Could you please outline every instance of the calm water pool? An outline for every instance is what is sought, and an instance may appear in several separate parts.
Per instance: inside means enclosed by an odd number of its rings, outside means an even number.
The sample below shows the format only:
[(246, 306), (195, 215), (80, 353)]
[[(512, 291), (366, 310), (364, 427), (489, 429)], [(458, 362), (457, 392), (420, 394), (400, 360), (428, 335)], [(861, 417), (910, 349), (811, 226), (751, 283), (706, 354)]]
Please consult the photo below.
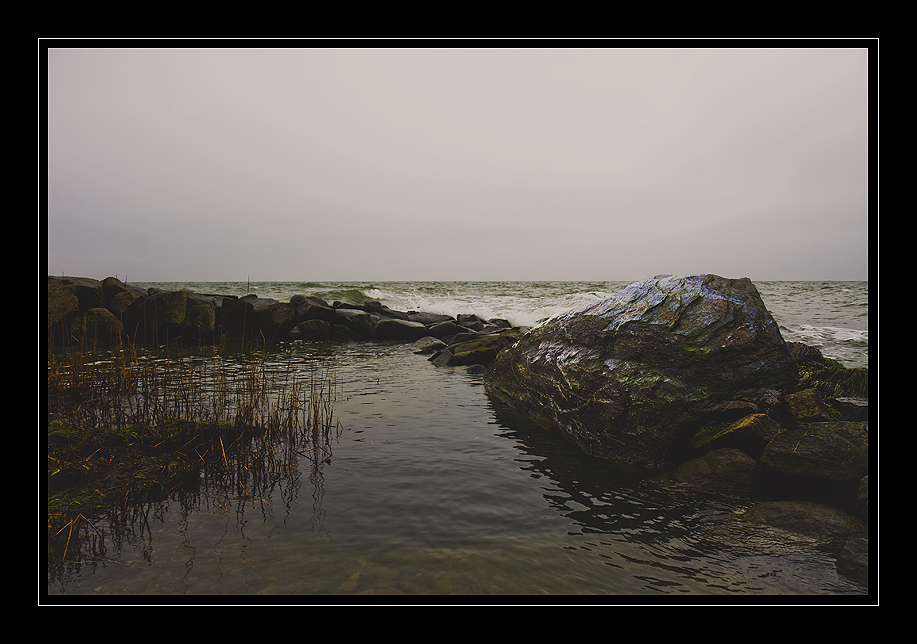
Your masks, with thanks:
[(325, 369), (336, 374), (334, 413), (341, 425), (327, 456), (316, 463), (304, 458), (271, 485), (241, 498), (237, 491), (204, 482), (197, 491), (143, 508), (144, 519), (119, 545), (111, 541), (103, 559), (49, 574), (49, 595), (451, 595), (592, 595), (656, 597), (661, 601), (705, 595), (739, 598), (758, 595), (863, 595), (866, 588), (837, 574), (831, 555), (798, 541), (723, 542), (707, 529), (751, 502), (741, 497), (695, 493), (613, 475), (603, 463), (486, 398), (480, 370), (434, 366), (407, 345), (353, 344), (333, 346), (290, 344), (271, 354), (276, 369)]

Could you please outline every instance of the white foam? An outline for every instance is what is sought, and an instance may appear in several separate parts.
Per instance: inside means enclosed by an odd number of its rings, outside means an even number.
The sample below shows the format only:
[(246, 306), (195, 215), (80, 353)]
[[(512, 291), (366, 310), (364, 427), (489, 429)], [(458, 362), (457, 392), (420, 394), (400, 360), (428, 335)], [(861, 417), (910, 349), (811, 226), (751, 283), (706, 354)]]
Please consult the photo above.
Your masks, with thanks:
[(821, 326), (802, 324), (789, 329), (801, 337), (811, 340), (830, 340), (836, 342), (847, 342), (868, 343), (868, 330), (847, 328), (831, 326)]

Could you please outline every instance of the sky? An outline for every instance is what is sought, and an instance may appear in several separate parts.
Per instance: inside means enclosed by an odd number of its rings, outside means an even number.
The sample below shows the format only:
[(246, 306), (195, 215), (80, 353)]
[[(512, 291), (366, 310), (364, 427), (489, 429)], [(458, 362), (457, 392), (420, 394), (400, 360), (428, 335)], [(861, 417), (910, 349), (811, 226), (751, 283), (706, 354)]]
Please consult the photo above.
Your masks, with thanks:
[(50, 48), (47, 52), (47, 274), (150, 281), (640, 280), (660, 274), (712, 273), (755, 280), (868, 280), (869, 206), (869, 51), (865, 48), (794, 48), (614, 47), (609, 47), (179, 48)]

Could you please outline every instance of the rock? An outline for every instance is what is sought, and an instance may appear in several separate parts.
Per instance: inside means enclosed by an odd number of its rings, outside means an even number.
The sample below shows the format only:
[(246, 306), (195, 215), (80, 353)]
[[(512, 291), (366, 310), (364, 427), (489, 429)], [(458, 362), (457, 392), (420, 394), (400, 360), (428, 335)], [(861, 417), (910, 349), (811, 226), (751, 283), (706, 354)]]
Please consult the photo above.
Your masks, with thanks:
[(424, 324), (396, 318), (381, 318), (374, 326), (372, 330), (372, 340), (378, 341), (414, 342), (429, 334)]
[(416, 341), (413, 346), (413, 350), (415, 354), (431, 354), (446, 348), (446, 344), (440, 340), (432, 336), (425, 336)]
[(374, 326), (378, 317), (360, 309), (344, 308), (337, 308), (335, 311), (334, 325), (339, 326), (343, 326), (352, 331), (354, 335), (360, 339), (368, 340), (372, 338)]
[(254, 322), (252, 331), (254, 337), (261, 337), (270, 342), (284, 337), (295, 324), (295, 310), (292, 304), (265, 299), (260, 301), (261, 305), (255, 307), (254, 316)]
[(441, 340), (447, 337), (455, 335), (468, 330), (451, 320), (447, 320), (431, 325), (428, 329), (430, 335)]
[(476, 315), (472, 314), (460, 314), (456, 316), (456, 320), (459, 325), (474, 331), (482, 331), (485, 325), (485, 321), (481, 319)]
[(80, 303), (80, 311), (85, 312), (92, 308), (105, 307), (105, 299), (101, 281), (92, 278), (74, 277), (61, 277), (61, 283), (65, 285), (71, 285), (75, 288), (75, 293)]
[(501, 329), (506, 329), (513, 328), (513, 326), (508, 320), (501, 318), (492, 318), (487, 321), (487, 323)]
[(209, 342), (213, 341), (216, 324), (216, 313), (217, 309), (215, 303), (200, 297), (189, 297), (185, 321), (183, 328), (187, 333), (188, 337), (199, 342)]
[(845, 420), (854, 421), (869, 421), (869, 402), (867, 398), (853, 397), (839, 397), (825, 402), (840, 413), (841, 417)]
[(456, 364), (454, 356), (448, 348), (440, 350), (434, 352), (428, 360), (438, 367), (447, 366), (455, 366)]
[(141, 289), (137, 289), (142, 292), (130, 290), (125, 290), (114, 294), (108, 302), (107, 308), (118, 318), (122, 318), (132, 303), (138, 300), (145, 300), (148, 296)]
[(349, 327), (343, 324), (332, 324), (332, 339), (336, 342), (353, 342), (367, 339)]
[(448, 347), (454, 358), (453, 364), (464, 365), (479, 365), (488, 366), (500, 352), (520, 339), (523, 335), (519, 329), (508, 329), (499, 333), (480, 336)]
[(673, 466), (682, 460), (681, 453), (712, 407), (737, 398), (737, 393), (749, 389), (780, 389), (796, 381), (796, 365), (775, 323), (750, 279), (726, 279), (713, 275), (662, 276), (632, 284), (616, 295), (586, 308), (562, 314), (535, 328), (510, 347), (500, 353), (484, 376), (488, 393), (523, 412), (541, 424), (556, 427), (589, 454), (605, 458), (623, 467), (654, 471)]
[(715, 448), (732, 447), (741, 450), (754, 458), (760, 458), (767, 444), (784, 429), (767, 414), (755, 413), (746, 416), (730, 423), (724, 423), (702, 428), (691, 440), (689, 447), (696, 452), (701, 452)]
[(809, 423), (801, 425), (801, 429), (787, 431), (779, 434), (768, 443), (761, 457), (761, 464), (779, 476), (840, 485), (856, 484), (867, 474), (868, 462), (868, 435), (861, 423), (841, 421), (837, 422)]
[(289, 340), (318, 341), (329, 341), (333, 339), (334, 335), (334, 330), (332, 324), (326, 320), (318, 319), (307, 319), (294, 327), (287, 336)]
[(126, 293), (132, 296), (130, 300), (136, 299), (138, 297), (145, 297), (147, 294), (146, 290), (137, 286), (127, 284), (114, 277), (108, 277), (101, 281), (101, 285), (105, 306), (111, 310), (111, 305), (114, 298), (119, 295)]
[(829, 407), (824, 401), (818, 390), (811, 388), (784, 396), (792, 415), (798, 422), (821, 422), (831, 420), (840, 420), (841, 413)]
[(125, 331), (130, 338), (138, 337), (157, 344), (175, 341), (181, 338), (188, 307), (188, 291), (156, 291), (146, 298), (139, 298), (129, 305), (124, 313)]
[(839, 573), (851, 578), (864, 585), (868, 585), (869, 579), (868, 557), (869, 553), (868, 539), (864, 537), (857, 537), (846, 542), (837, 557), (836, 566)]
[(472, 333), (468, 334), (457, 334), (456, 339), (445, 348), (440, 348), (436, 350), (429, 360), (438, 366), (469, 366), (473, 365), (488, 366), (500, 352), (520, 339), (524, 335), (520, 328), (512, 328), (493, 334)]
[(383, 317), (399, 319), (400, 320), (408, 320), (408, 314), (404, 312), (394, 310), (387, 307), (376, 301), (368, 301), (363, 304), (363, 309), (370, 313), (374, 313)]
[(409, 311), (406, 314), (406, 318), (411, 321), (419, 322), (429, 327), (438, 323), (450, 321), (455, 323), (455, 319), (452, 315), (425, 312)]
[(754, 484), (754, 474), (758, 464), (752, 457), (740, 450), (729, 448), (721, 448), (709, 452), (682, 465), (675, 469), (673, 476), (678, 482), (693, 486), (717, 489), (748, 489)]
[(473, 331), (463, 330), (464, 331), (451, 336), (444, 336), (442, 339), (450, 346), (478, 340), (485, 337), (489, 337), (491, 334)]
[(122, 336), (122, 324), (107, 308), (98, 307), (90, 309), (73, 321), (73, 334), (79, 342), (88, 348), (97, 346), (106, 347), (120, 345)]
[(80, 312), (80, 301), (76, 294), (76, 285), (64, 282), (64, 278), (52, 276), (48, 276), (48, 296), (48, 316), (47, 325), (49, 330), (58, 325), (70, 320)]
[(336, 316), (336, 310), (321, 298), (301, 295), (291, 297), (290, 304), (294, 307), (295, 317), (297, 323), (307, 320), (311, 320), (315, 319), (333, 323)]
[(803, 344), (795, 343), (787, 343), (798, 366), (798, 388), (816, 388), (825, 398), (850, 397), (869, 398), (869, 384), (868, 367), (846, 368), (839, 361), (824, 357), (817, 349)]
[(285, 303), (269, 298), (261, 298), (253, 294), (235, 299), (225, 299), (221, 308), (221, 323), (224, 329), (230, 336), (250, 340), (263, 339), (268, 342), (286, 337), (287, 333), (295, 326), (296, 311), (293, 303)]

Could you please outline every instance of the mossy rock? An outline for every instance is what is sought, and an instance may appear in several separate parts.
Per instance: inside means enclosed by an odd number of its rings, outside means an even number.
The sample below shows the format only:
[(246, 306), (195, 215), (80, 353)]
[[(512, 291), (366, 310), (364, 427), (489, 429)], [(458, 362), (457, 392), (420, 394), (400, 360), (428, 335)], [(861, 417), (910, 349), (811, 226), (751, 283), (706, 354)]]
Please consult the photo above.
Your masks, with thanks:
[(715, 448), (731, 447), (740, 449), (758, 459), (767, 443), (785, 429), (766, 414), (758, 413), (748, 415), (734, 421), (718, 423), (706, 426), (696, 433), (690, 441), (689, 448), (696, 453), (705, 451)]
[(810, 388), (785, 396), (786, 401), (794, 418), (799, 422), (820, 422), (836, 420), (842, 420), (842, 414), (837, 410), (828, 406), (818, 388)]
[(846, 368), (841, 362), (824, 356), (816, 349), (802, 343), (791, 342), (787, 344), (797, 362), (798, 370), (796, 390), (817, 388), (824, 398), (852, 397), (869, 398), (869, 382), (868, 367)]

